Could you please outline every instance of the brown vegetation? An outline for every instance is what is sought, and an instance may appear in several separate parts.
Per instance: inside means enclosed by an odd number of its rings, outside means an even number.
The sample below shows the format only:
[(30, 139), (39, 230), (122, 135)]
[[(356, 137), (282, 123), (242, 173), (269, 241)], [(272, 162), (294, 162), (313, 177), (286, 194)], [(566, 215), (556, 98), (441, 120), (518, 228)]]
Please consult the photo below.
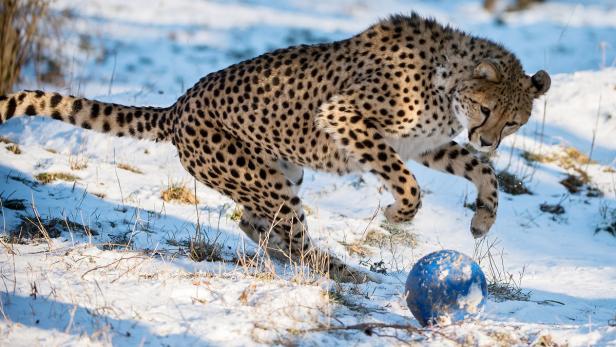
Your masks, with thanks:
[(6, 149), (16, 155), (18, 155), (22, 153), (21, 149), (20, 148), (17, 144), (11, 144), (7, 146), (6, 145)]
[(55, 181), (60, 180), (70, 182), (76, 181), (76, 180), (80, 178), (76, 176), (69, 173), (57, 172), (44, 172), (46, 173), (41, 173), (35, 176), (36, 179), (42, 183), (46, 184)]
[(20, 224), (10, 231), (8, 236), (5, 241), (12, 243), (24, 243), (28, 240), (47, 239), (59, 237), (63, 231), (68, 231), (80, 233), (89, 236), (100, 234), (98, 232), (82, 224), (67, 219), (53, 218), (45, 219), (38, 216), (34, 217), (30, 217), (22, 216)]
[(532, 195), (532, 193), (526, 186), (523, 181), (515, 175), (507, 171), (503, 170), (497, 174), (498, 183), (501, 190), (509, 194), (514, 195), (528, 194)]
[(187, 204), (198, 204), (199, 202), (197, 198), (194, 193), (183, 184), (179, 183), (171, 183), (168, 188), (164, 190), (161, 194), (161, 198), (166, 202), (177, 202)]
[(540, 154), (529, 152), (523, 152), (521, 156), (529, 162), (549, 163), (554, 164), (570, 172), (560, 183), (571, 193), (575, 194), (585, 190), (588, 197), (599, 197), (604, 195), (597, 187), (593, 186), (591, 178), (586, 170), (588, 165), (598, 163), (573, 147), (564, 147), (561, 151), (548, 154)]
[(388, 232), (386, 233), (377, 229), (370, 229), (366, 234), (363, 241), (366, 244), (374, 247), (381, 248), (394, 245), (414, 248), (418, 245), (417, 235), (397, 225), (386, 222), (382, 222), (380, 227)]
[(595, 164), (596, 162), (591, 159), (580, 151), (573, 147), (564, 147), (561, 151), (549, 154), (538, 154), (530, 152), (523, 152), (522, 157), (530, 162), (549, 163), (553, 163), (567, 170), (575, 171), (585, 183), (589, 183), (590, 179), (587, 173), (582, 167), (582, 165)]
[(22, 211), (26, 209), (25, 203), (24, 205), (25, 200), (21, 199), (5, 199), (0, 196), (0, 206), (1, 208), (5, 208), (13, 210)]
[(136, 167), (129, 164), (123, 163), (118, 163), (117, 166), (119, 168), (123, 170), (124, 170), (138, 174), (143, 174), (143, 172), (139, 169)]
[(21, 69), (28, 60), (36, 56), (41, 56), (40, 51), (44, 45), (40, 30), (41, 22), (45, 21), (49, 21), (49, 1), (45, 0), (0, 0), (0, 46), (2, 49), (0, 52), (0, 95), (9, 93), (14, 85), (19, 80)]
[[(543, 2), (546, 0), (515, 0), (517, 1), (513, 4), (509, 5), (506, 9), (508, 11), (518, 11), (527, 9), (528, 7), (534, 3)], [(497, 0), (484, 0), (483, 5), (484, 9), (491, 12), (495, 10), (496, 6)]]
[(13, 141), (8, 138), (4, 137), (0, 137), (0, 143), (8, 145), (5, 148), (9, 151), (17, 155), (21, 154), (22, 152), (19, 146)]
[(69, 162), (69, 167), (73, 170), (82, 170), (88, 167), (88, 158), (80, 155), (74, 156), (70, 155), (68, 160)]

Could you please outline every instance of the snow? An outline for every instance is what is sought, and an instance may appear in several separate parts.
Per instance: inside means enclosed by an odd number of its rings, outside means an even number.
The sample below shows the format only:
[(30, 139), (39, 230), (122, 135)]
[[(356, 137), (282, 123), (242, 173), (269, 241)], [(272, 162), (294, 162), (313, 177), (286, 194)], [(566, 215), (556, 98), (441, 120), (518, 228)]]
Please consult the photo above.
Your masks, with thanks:
[(480, 304), (483, 299), (483, 296), (480, 283), (475, 282), (471, 286), (467, 295), (462, 297), (458, 299), (459, 306), (470, 313), (474, 314), (478, 312), (480, 308)]
[[(535, 103), (531, 121), (517, 134), (505, 140), (494, 160), (495, 166), (523, 178), (532, 195), (512, 195), (501, 192), (498, 218), (486, 241), (478, 246), (468, 230), (473, 212), (462, 204), (474, 200), (475, 189), (463, 180), (408, 163), (424, 192), (423, 206), (413, 222), (396, 228), (383, 222), (381, 208), (393, 201), (371, 174), (340, 177), (307, 171), (301, 192), (312, 237), (356, 267), (387, 268), (382, 283), (340, 284), (304, 273), (305, 269), (271, 262), (257, 254), (257, 246), (243, 236), (232, 216), (235, 204), (229, 199), (197, 183), (198, 206), (162, 202), (160, 194), (171, 183), (180, 181), (192, 189), (194, 180), (183, 170), (172, 145), (109, 137), (43, 118), (18, 118), (0, 127), (0, 135), (17, 142), (23, 153), (16, 155), (0, 144), (0, 194), (3, 199), (25, 199), (27, 211), (2, 209), (0, 233), (6, 234), (20, 223), (20, 214), (65, 218), (92, 227), (99, 235), (87, 236), (80, 230), (65, 231), (60, 238), (22, 245), (3, 243), (0, 247), (0, 345), (22, 346), (45, 345), (149, 345), (262, 345), (281, 344), (318, 345), (395, 345), (407, 340), (435, 346), (463, 343), (482, 345), (525, 345), (547, 341), (574, 346), (616, 346), (616, 237), (596, 230), (616, 208), (616, 7), (613, 1), (551, 0), (520, 13), (503, 13), (498, 19), (482, 10), (480, 1), (317, 1), (87, 0), (73, 1), (59, 0), (53, 3), (54, 11), (73, 8), (62, 49), (67, 57), (69, 81), (67, 87), (38, 86), (27, 68), (22, 87), (51, 89), (119, 103), (160, 106), (169, 105), (204, 74), (263, 52), (292, 44), (319, 42), (347, 37), (389, 14), (414, 10), (472, 33), (500, 41), (518, 55), (529, 74), (544, 68), (552, 75), (551, 91)], [(403, 331), (381, 330), (400, 339), (357, 332), (323, 331), (323, 327), (366, 322), (419, 325), (404, 304), (404, 280), (415, 260), (437, 249), (454, 249), (472, 255), (493, 243), (494, 261), (530, 294), (529, 301), (489, 299), (481, 319), (432, 330), (411, 336)], [(209, 239), (222, 247), (222, 262), (194, 262), (181, 243), (194, 235), (197, 220)], [(526, 162), (523, 152), (562, 155), (571, 146), (597, 162), (567, 168), (558, 162)], [(559, 182), (576, 168), (585, 170), (603, 197), (570, 194)], [(69, 172), (79, 177), (78, 181), (32, 185), (36, 173)], [(540, 210), (541, 203), (560, 204), (566, 212), (558, 216)], [(117, 168), (116, 163), (128, 163), (142, 171), (143, 175)], [(488, 278), (497, 274), (486, 260), (481, 263)], [(76, 159), (88, 162), (80, 171), (69, 168)], [(122, 240), (131, 242), (129, 248), (105, 246)], [(367, 243), (368, 235), (382, 235), (381, 239)], [(93, 48), (85, 50), (79, 41), (87, 40)]]

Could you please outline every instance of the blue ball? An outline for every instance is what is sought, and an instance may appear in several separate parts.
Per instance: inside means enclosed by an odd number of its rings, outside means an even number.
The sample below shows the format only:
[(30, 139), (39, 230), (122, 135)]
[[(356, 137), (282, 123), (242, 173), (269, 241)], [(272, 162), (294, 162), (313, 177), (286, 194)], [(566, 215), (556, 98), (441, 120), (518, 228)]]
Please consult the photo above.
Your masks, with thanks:
[(459, 252), (451, 250), (442, 250), (427, 255), (420, 259), (413, 267), (406, 282), (406, 299), (408, 307), (421, 325), (444, 325), (475, 316), (480, 312), (485, 304), (487, 295), (487, 286), (485, 276), (478, 264), (469, 257)]

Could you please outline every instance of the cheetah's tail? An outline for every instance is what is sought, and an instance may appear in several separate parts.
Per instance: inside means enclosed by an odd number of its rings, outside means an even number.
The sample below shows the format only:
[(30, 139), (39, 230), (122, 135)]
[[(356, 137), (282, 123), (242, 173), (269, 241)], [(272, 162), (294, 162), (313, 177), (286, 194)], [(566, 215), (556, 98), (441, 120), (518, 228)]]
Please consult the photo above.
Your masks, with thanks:
[(148, 139), (158, 141), (171, 141), (171, 135), (173, 107), (163, 108), (125, 106), (116, 104), (102, 102), (71, 96), (66, 96), (55, 93), (48, 93), (40, 91), (24, 91), (0, 97), (0, 124), (15, 116), (33, 116), (38, 115), (47, 116), (85, 128), (118, 136), (129, 136), (141, 139)]

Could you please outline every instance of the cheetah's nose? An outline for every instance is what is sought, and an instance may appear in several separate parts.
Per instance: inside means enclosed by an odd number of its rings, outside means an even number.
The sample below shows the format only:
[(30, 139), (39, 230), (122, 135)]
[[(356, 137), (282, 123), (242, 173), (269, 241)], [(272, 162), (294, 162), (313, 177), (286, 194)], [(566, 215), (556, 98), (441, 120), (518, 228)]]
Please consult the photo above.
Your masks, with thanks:
[(492, 143), (488, 141), (487, 141), (480, 136), (480, 143), (482, 147), (490, 147), (494, 144)]

